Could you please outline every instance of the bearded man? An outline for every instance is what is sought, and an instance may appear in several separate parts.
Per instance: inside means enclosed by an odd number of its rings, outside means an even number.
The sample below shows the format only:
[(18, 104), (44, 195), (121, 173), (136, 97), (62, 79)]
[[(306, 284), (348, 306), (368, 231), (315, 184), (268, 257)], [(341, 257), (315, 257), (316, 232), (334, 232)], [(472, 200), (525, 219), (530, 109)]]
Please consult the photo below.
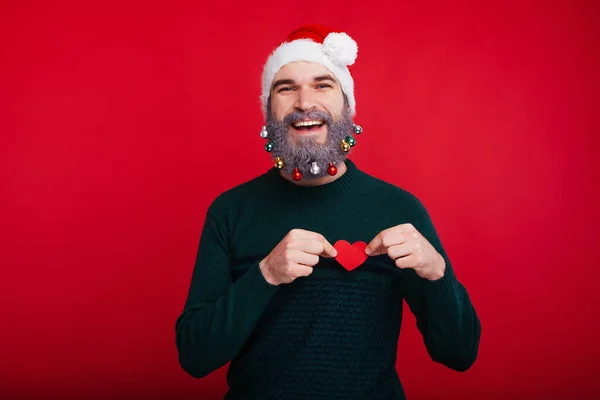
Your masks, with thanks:
[(363, 129), (353, 123), (355, 104), (353, 80), (348, 67), (356, 61), (358, 46), (349, 35), (312, 24), (293, 31), (270, 55), (263, 70), (261, 101), (266, 122), (260, 134), (275, 165), (261, 175), (218, 195), (207, 210), (187, 300), (176, 324), (176, 342), (181, 367), (193, 377), (203, 377), (229, 362), (227, 399), (406, 399), (395, 367), (404, 300), (414, 314), (430, 358), (456, 371), (467, 371), (477, 359), (481, 328), (479, 319), (464, 286), (458, 280), (426, 209), (417, 197), (403, 189), (365, 173), (348, 157)]

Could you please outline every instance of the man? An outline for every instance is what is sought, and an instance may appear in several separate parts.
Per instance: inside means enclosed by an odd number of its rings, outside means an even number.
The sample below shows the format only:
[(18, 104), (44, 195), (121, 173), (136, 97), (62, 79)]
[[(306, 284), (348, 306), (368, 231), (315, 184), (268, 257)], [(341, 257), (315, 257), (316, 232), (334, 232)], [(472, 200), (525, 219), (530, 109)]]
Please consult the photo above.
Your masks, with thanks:
[(231, 361), (227, 375), (229, 389), (224, 399), (405, 399), (395, 366), (404, 299), (414, 315), (431, 359), (457, 371), (466, 371), (477, 358), (481, 324), (463, 285), (458, 281), (425, 207), (413, 194), (362, 172), (348, 157), (362, 129), (351, 122), (355, 112), (353, 81), (348, 66), (354, 64), (358, 46), (348, 35), (313, 25), (297, 29), (270, 55), (263, 72), (262, 103), (267, 125), (260, 131), (275, 165), (269, 171), (218, 196), (208, 208), (186, 305), (176, 324), (176, 340), (181, 367), (194, 377), (203, 377)]

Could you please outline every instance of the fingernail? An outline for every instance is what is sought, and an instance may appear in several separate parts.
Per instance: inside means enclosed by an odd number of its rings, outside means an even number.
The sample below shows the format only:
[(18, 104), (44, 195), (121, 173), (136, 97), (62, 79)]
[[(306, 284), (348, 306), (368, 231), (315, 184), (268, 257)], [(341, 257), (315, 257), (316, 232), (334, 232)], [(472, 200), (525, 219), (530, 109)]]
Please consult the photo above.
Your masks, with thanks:
[(371, 249), (368, 247), (366, 247), (365, 250), (365, 252), (367, 255), (371, 253)]

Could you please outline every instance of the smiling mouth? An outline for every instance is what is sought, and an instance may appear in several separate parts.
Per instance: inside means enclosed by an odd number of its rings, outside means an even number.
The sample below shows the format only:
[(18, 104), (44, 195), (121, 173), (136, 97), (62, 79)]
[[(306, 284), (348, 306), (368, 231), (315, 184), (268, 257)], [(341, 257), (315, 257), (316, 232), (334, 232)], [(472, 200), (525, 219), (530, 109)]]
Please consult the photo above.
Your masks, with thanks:
[(291, 124), (292, 127), (298, 131), (303, 132), (305, 132), (316, 131), (326, 123), (322, 120), (301, 120), (295, 122)]

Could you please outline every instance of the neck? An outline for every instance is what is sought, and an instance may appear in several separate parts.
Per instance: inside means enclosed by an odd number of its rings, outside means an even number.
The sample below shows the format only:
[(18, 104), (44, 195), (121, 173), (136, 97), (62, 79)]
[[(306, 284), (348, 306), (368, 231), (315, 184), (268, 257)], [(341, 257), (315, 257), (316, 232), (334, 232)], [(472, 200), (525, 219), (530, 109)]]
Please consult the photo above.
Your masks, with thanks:
[(334, 181), (340, 177), (346, 172), (347, 168), (345, 162), (341, 161), (337, 166), (338, 172), (333, 176), (328, 175), (321, 177), (313, 179), (308, 179), (304, 178), (299, 181), (295, 181), (290, 174), (285, 173), (282, 169), (279, 174), (285, 179), (299, 186), (317, 186), (324, 185), (333, 181)]

